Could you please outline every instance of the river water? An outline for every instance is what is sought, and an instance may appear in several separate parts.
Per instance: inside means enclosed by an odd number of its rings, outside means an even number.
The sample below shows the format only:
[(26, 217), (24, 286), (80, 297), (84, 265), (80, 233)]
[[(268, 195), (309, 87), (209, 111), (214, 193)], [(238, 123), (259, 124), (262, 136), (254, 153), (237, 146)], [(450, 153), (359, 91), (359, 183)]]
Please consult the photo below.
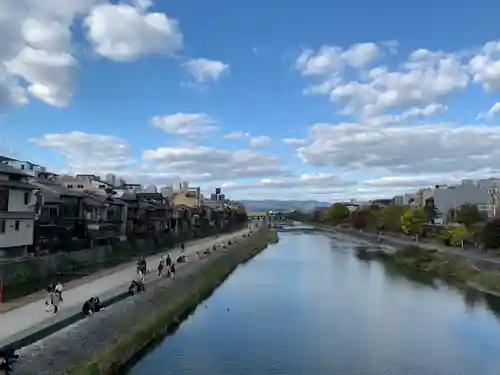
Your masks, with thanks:
[(432, 284), (418, 277), (403, 274), (378, 262), (365, 262), (355, 256), (356, 243), (318, 233), (288, 233), (280, 233), (280, 243), (271, 246), (247, 264), (242, 266), (171, 335), (167, 337), (130, 369), (128, 375), (342, 375), (346, 374), (383, 375), (500, 375), (500, 302), (494, 298), (484, 299), (480, 294), (460, 292), (443, 285)]

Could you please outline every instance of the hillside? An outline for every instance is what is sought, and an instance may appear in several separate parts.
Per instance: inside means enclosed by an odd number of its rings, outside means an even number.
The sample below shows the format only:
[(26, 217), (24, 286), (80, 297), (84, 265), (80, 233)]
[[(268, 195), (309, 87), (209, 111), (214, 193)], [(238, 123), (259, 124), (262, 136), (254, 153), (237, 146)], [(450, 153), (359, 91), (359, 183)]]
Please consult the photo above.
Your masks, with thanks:
[(312, 210), (316, 207), (326, 207), (330, 206), (330, 203), (311, 200), (302, 201), (300, 200), (240, 200), (239, 202), (243, 203), (246, 206), (247, 212), (253, 212), (275, 210), (298, 210), (306, 212)]

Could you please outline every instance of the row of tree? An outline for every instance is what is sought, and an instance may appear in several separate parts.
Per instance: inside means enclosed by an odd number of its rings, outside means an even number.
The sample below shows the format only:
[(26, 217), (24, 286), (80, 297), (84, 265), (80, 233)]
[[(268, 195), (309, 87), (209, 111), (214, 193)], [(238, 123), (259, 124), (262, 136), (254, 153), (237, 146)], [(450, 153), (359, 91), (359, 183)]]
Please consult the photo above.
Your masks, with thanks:
[(312, 221), (335, 225), (348, 225), (356, 229), (399, 233), (414, 236), (440, 238), (446, 245), (455, 246), (461, 246), (465, 243), (484, 246), (486, 248), (500, 248), (500, 218), (490, 219), (473, 204), (466, 204), (447, 214), (454, 220), (446, 225), (432, 225), (432, 220), (436, 215), (434, 207), (417, 207), (394, 204), (383, 206), (374, 205), (361, 207), (353, 212), (345, 203), (335, 203), (323, 212), (316, 211), (312, 218)]

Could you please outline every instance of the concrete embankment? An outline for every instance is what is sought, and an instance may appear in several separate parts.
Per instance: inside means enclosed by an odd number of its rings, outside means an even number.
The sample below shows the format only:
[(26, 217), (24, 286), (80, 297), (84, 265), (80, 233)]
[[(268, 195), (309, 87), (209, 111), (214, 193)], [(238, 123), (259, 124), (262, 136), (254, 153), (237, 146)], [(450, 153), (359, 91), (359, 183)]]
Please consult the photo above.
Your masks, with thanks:
[(81, 375), (118, 374), (128, 362), (134, 358), (152, 342), (161, 337), (181, 321), (184, 316), (226, 279), (237, 266), (253, 257), (265, 248), (269, 241), (269, 229), (263, 228), (255, 231), (251, 236), (241, 238), (227, 249), (220, 250), (190, 263), (179, 270), (175, 280), (163, 280), (143, 293), (127, 299), (91, 317), (80, 321), (40, 341), (21, 350), (21, 357), (15, 368), (15, 373), (21, 375), (54, 375), (61, 374)]

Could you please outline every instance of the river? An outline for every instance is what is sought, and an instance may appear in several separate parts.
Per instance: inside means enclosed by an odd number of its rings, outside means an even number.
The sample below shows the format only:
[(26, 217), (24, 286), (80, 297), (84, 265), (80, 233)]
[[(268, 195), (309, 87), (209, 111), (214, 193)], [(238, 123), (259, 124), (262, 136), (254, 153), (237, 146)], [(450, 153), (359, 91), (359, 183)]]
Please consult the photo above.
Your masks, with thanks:
[(170, 374), (175, 375), (455, 375), (500, 375), (500, 320), (498, 312), (500, 302), (495, 298), (484, 299), (481, 295), (461, 292), (447, 286), (431, 284), (418, 277), (411, 277), (378, 262), (365, 262), (355, 256), (356, 243), (318, 233), (280, 233), (280, 243), (271, 246), (248, 263), (238, 268), (178, 329), (145, 355), (129, 369), (128, 375)]

